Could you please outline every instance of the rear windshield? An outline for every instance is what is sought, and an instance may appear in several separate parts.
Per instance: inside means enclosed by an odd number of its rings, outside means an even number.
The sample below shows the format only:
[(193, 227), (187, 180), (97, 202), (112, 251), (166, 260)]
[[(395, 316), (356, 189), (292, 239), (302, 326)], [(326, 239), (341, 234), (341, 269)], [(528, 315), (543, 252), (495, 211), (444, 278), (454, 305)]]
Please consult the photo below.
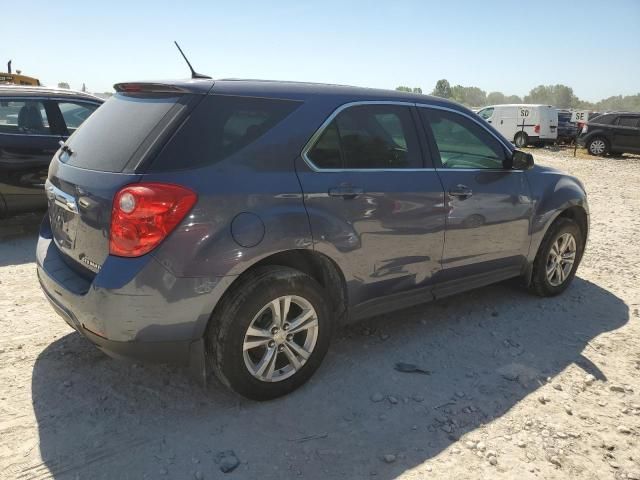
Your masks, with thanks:
[(157, 94), (137, 95), (117, 93), (95, 111), (69, 139), (67, 144), (73, 152), (72, 156), (65, 152), (60, 155), (60, 160), (70, 165), (88, 169), (109, 172), (122, 172), (138, 151), (157, 125), (164, 119), (175, 116), (176, 112), (184, 106), (186, 95), (169, 96)]
[(151, 171), (181, 170), (214, 164), (234, 154), (263, 136), (299, 106), (300, 102), (288, 100), (250, 97), (215, 95), (209, 95), (195, 108), (190, 117), (154, 161), (151, 167)]

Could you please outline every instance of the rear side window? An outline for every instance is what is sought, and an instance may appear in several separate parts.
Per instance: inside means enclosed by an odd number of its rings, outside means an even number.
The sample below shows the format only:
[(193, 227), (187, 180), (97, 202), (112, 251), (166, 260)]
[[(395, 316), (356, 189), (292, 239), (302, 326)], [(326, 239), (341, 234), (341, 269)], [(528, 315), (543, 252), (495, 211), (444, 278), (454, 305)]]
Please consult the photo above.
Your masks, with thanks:
[(9, 100), (0, 99), (0, 133), (4, 133), (32, 135), (51, 135), (44, 103), (38, 100)]
[[(169, 96), (162, 94), (129, 94), (117, 93), (95, 111), (69, 139), (67, 144), (73, 152), (72, 156), (65, 152), (60, 155), (61, 161), (77, 167), (108, 172), (122, 172), (134, 155), (159, 123), (166, 117), (171, 117), (186, 99), (181, 96)], [(77, 112), (71, 123), (79, 121), (83, 113)]]
[(639, 127), (640, 123), (639, 124), (640, 118), (638, 117), (623, 116), (619, 117), (618, 122), (617, 122), (619, 126), (634, 127)]
[(151, 167), (151, 171), (161, 171), (194, 168), (214, 164), (238, 152), (264, 135), (298, 107), (300, 102), (288, 100), (216, 95), (208, 95), (199, 104), (186, 122), (154, 161)]
[(332, 122), (327, 126), (318, 140), (306, 155), (317, 168), (324, 169), (342, 168), (347, 169), (401, 169), (422, 167), (421, 155), (414, 122), (409, 108), (395, 105), (378, 104), (380, 105), (361, 105), (350, 107), (340, 112)]

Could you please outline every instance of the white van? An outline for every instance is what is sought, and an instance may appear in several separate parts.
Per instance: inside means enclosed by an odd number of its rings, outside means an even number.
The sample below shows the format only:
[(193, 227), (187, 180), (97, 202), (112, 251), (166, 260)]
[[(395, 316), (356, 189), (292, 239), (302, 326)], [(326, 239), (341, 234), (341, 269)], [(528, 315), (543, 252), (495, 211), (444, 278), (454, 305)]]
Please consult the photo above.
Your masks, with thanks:
[(485, 107), (476, 113), (490, 124), (504, 136), (518, 147), (522, 147), (531, 144), (554, 143), (557, 139), (558, 113), (555, 107), (548, 105), (526, 104), (506, 104)]

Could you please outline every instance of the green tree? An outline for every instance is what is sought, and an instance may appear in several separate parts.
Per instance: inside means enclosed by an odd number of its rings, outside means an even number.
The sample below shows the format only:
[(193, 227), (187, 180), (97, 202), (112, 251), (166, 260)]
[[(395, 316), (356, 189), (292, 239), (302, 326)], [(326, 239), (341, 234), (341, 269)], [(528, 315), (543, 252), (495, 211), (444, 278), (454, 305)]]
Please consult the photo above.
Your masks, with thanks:
[(59, 82), (58, 84), (58, 88), (65, 89), (70, 89), (70, 87), (68, 83), (66, 82)]
[(505, 103), (510, 104), (512, 104), (523, 103), (523, 102), (522, 98), (516, 95), (510, 95), (506, 97), (505, 98)]
[(451, 99), (468, 106), (476, 107), (486, 105), (487, 101), (486, 92), (477, 87), (465, 87), (460, 85), (456, 85), (451, 88)]
[(432, 93), (432, 95), (443, 98), (451, 98), (452, 94), (452, 90), (448, 80), (444, 79), (440, 79), (442, 80), (438, 80)]
[(540, 85), (532, 89), (524, 99), (525, 103), (533, 103), (553, 105), (559, 108), (573, 108), (579, 103), (579, 99), (574, 94), (572, 88), (561, 84), (555, 85)]
[(397, 86), (396, 89), (397, 91), (401, 91), (405, 92), (422, 94), (422, 89), (419, 87)]
[(501, 92), (490, 92), (487, 96), (486, 100), (487, 104), (492, 105), (502, 104), (506, 103), (505, 95)]

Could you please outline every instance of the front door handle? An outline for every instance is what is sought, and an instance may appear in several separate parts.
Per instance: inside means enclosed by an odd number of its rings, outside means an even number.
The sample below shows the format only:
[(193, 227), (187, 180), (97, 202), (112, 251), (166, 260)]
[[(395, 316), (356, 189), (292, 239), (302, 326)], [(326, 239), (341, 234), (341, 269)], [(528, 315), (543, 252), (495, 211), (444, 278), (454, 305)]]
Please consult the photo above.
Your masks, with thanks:
[(473, 194), (471, 189), (465, 185), (461, 184), (459, 184), (454, 187), (452, 187), (449, 191), (449, 195), (453, 197), (458, 197), (463, 199), (469, 197)]
[(341, 197), (344, 199), (353, 199), (360, 195), (364, 193), (364, 188), (347, 185), (340, 185), (342, 186), (333, 187), (329, 188), (328, 192), (329, 196), (334, 197)]

